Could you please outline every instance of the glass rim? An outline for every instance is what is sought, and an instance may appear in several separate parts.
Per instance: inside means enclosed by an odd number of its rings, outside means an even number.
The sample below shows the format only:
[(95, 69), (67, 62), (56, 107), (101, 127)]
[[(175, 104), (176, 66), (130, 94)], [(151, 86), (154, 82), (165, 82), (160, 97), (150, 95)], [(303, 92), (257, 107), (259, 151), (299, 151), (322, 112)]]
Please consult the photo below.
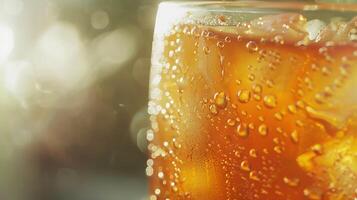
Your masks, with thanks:
[(179, 7), (183, 8), (192, 9), (196, 8), (198, 9), (217, 10), (217, 6), (222, 9), (234, 8), (271, 9), (284, 9), (289, 10), (312, 11), (324, 10), (335, 11), (344, 11), (357, 12), (357, 3), (340, 3), (318, 2), (293, 2), (295, 1), (290, 2), (268, 1), (255, 1), (257, 0), (249, 1), (245, 0), (241, 1), (218, 1), (193, 1), (187, 2), (171, 1), (161, 2), (159, 7), (162, 9), (165, 7)]

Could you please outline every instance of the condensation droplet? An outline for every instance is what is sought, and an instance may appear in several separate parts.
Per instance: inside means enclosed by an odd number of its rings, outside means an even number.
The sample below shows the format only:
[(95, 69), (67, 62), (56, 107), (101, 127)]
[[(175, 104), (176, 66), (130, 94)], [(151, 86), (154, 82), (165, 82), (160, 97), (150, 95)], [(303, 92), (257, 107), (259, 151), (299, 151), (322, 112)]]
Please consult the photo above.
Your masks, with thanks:
[(277, 104), (275, 96), (269, 95), (268, 95), (264, 97), (263, 102), (264, 100), (264, 105), (268, 108), (275, 108)]
[(324, 101), (324, 97), (321, 93), (317, 93), (316, 95), (315, 93), (315, 101), (320, 104), (324, 103), (325, 99)]
[(248, 103), (250, 101), (251, 95), (249, 90), (239, 90), (238, 93), (238, 100), (242, 103)]
[(283, 150), (281, 146), (274, 146), (273, 150), (277, 153), (280, 154), (284, 151)]
[(284, 118), (283, 117), (282, 113), (278, 112), (274, 114), (274, 117), (278, 120), (280, 121)]
[(327, 67), (322, 67), (321, 71), (323, 75), (328, 76), (330, 73), (331, 75), (331, 72), (329, 68)]
[(256, 43), (257, 42), (252, 41), (248, 41), (250, 42), (247, 42), (246, 47), (249, 51), (250, 52), (254, 52), (258, 51), (258, 47)]
[(323, 150), (321, 144), (316, 144), (312, 146), (311, 149), (315, 154), (319, 155), (323, 154)]
[(248, 128), (246, 124), (239, 124), (237, 127), (237, 131), (236, 129), (238, 136), (243, 137), (247, 137), (249, 133), (249, 132)]
[(220, 48), (224, 48), (225, 45), (223, 41), (219, 41), (218, 43), (217, 41), (217, 46)]
[(228, 119), (227, 122), (228, 125), (231, 126), (235, 126), (236, 122), (234, 119)]
[(158, 178), (163, 179), (164, 177), (164, 173), (162, 172), (158, 172)]
[(205, 55), (207, 55), (211, 52), (210, 51), (209, 47), (203, 47), (203, 51)]
[(296, 114), (297, 110), (296, 106), (294, 105), (288, 105), (288, 111), (293, 114)]
[(299, 139), (299, 135), (297, 131), (295, 130), (289, 135), (291, 136), (291, 140), (295, 143), (298, 143)]
[(316, 188), (307, 188), (303, 190), (303, 192), (304, 196), (305, 196), (311, 200), (321, 200), (322, 198), (322, 191), (320, 189)]
[(257, 153), (255, 149), (251, 149), (249, 152), (249, 155), (254, 158), (258, 157), (257, 156)]
[(218, 110), (216, 105), (215, 104), (211, 104), (209, 107), (210, 112), (215, 115), (218, 114)]
[(284, 177), (283, 180), (284, 183), (292, 187), (294, 187), (298, 186), (298, 185), (300, 181), (298, 178), (292, 178)]
[(252, 90), (254, 93), (260, 94), (262, 91), (263, 90), (261, 85), (257, 84), (255, 85), (253, 85)]
[(304, 109), (305, 107), (305, 103), (302, 101), (300, 100), (296, 102), (296, 106), (301, 109)]
[(161, 191), (159, 188), (156, 188), (154, 192), (156, 195), (160, 195)]
[(230, 43), (232, 41), (230, 37), (228, 36), (225, 37), (225, 42), (228, 43)]
[(214, 101), (217, 107), (220, 108), (225, 108), (227, 104), (227, 98), (224, 92), (219, 92), (215, 94), (214, 97)]
[(258, 173), (256, 171), (252, 171), (249, 173), (249, 177), (251, 180), (260, 181), (259, 176), (258, 178)]
[(255, 75), (254, 74), (250, 74), (249, 73), (248, 78), (250, 81), (254, 81), (255, 79)]
[(146, 175), (148, 176), (152, 176), (153, 174), (153, 168), (150, 166), (149, 165), (146, 169)]
[(268, 129), (267, 125), (263, 124), (261, 124), (258, 129), (259, 134), (263, 136), (266, 136), (268, 133)]
[(248, 161), (245, 160), (241, 162), (240, 167), (242, 170), (246, 171), (250, 171), (251, 170), (250, 165)]

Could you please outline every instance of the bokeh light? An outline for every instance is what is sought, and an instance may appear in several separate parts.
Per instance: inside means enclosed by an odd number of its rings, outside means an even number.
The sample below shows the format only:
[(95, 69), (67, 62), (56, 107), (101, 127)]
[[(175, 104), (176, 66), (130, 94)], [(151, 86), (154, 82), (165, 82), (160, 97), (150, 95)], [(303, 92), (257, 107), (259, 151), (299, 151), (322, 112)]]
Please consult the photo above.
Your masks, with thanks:
[(97, 10), (99, 11), (95, 11), (91, 16), (91, 24), (94, 29), (98, 29), (100, 30), (105, 28), (109, 25), (109, 21), (110, 22), (108, 13), (102, 10)]
[(0, 63), (4, 62), (7, 59), (14, 47), (14, 35), (13, 31), (9, 26), (2, 24), (0, 24)]

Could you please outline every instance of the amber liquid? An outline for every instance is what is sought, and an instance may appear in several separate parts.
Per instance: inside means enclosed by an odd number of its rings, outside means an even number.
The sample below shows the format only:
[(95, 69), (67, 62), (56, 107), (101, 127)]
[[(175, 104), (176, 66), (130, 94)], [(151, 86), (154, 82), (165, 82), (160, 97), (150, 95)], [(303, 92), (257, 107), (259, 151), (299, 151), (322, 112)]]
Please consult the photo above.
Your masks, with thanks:
[(298, 45), (293, 41), (243, 37), (238, 34), (221, 31), (214, 27), (204, 27), (188, 25), (177, 25), (165, 40), (161, 71), (153, 75), (151, 92), (152, 96), (149, 105), (153, 130), (150, 134), (149, 156), (147, 173), (150, 177), (150, 199), (247, 200), (280, 200), (326, 199), (352, 200), (356, 198), (357, 178), (356, 98), (354, 93), (357, 80), (357, 68), (356, 45), (352, 42), (335, 43), (327, 46), (325, 42)]

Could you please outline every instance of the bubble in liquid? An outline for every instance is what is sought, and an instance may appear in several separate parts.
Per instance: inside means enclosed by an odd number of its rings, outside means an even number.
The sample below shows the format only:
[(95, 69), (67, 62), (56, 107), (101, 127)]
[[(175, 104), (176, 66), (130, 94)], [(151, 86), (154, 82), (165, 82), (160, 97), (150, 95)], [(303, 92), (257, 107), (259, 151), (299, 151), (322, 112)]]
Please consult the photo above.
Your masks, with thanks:
[(273, 88), (274, 86), (274, 82), (271, 80), (266, 80), (266, 84), (269, 88)]
[(263, 124), (262, 124), (258, 127), (258, 131), (260, 135), (265, 136), (268, 134), (268, 129), (267, 125)]
[(258, 51), (258, 47), (256, 43), (257, 42), (252, 41), (248, 41), (250, 42), (247, 42), (246, 47), (249, 51), (250, 52), (254, 52)]
[(251, 95), (249, 90), (239, 90), (238, 93), (238, 100), (242, 103), (248, 103), (250, 101)]
[(227, 104), (227, 98), (224, 92), (219, 92), (215, 94), (214, 97), (214, 101), (217, 107), (221, 108), (225, 108)]
[(250, 171), (251, 170), (249, 162), (246, 160), (245, 160), (241, 162), (240, 167), (242, 170), (246, 171)]
[(316, 156), (316, 154), (312, 152), (307, 152), (305, 153), (304, 153), (298, 156), (296, 160), (298, 165), (302, 168), (308, 171), (312, 169), (313, 167), (312, 159)]
[(246, 124), (239, 124), (237, 127), (237, 135), (241, 137), (247, 137), (249, 133), (249, 132), (248, 128)]
[(264, 97), (263, 102), (264, 100), (264, 105), (268, 108), (275, 108), (277, 104), (275, 96), (271, 95), (268, 95)]

